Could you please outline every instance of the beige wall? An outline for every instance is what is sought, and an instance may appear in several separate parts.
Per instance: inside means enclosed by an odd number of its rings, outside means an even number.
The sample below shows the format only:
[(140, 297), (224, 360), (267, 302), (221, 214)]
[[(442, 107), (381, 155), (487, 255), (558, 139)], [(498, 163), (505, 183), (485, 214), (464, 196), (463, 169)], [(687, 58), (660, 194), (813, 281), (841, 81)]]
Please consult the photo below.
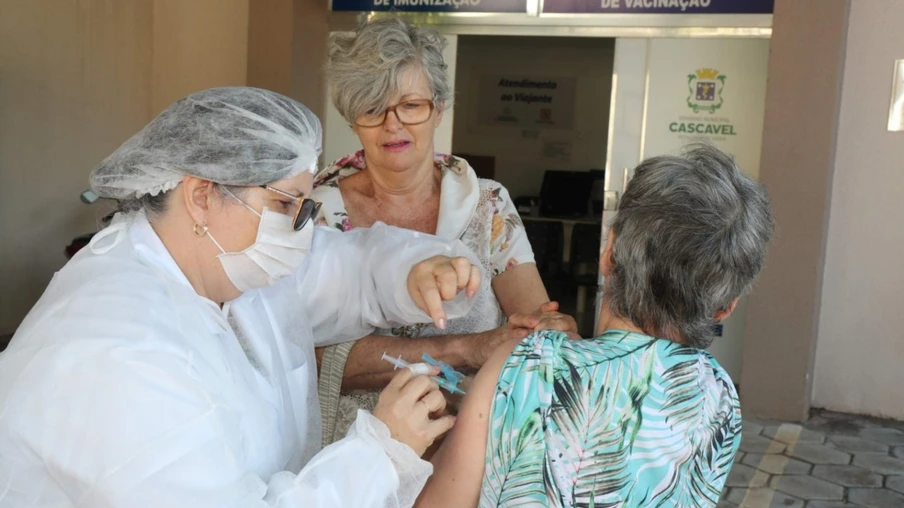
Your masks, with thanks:
[(291, 72), (292, 82), (288, 95), (308, 106), (319, 118), (323, 119), (326, 112), (326, 80), (324, 69), (329, 31), (328, 12), (328, 2), (323, 0), (294, 0), (295, 9), (293, 17), (293, 35)]
[[(513, 197), (539, 194), (545, 169), (565, 169), (585, 170), (605, 168), (614, 52), (614, 39), (602, 39), (531, 37), (471, 37), (459, 36), (456, 87), (454, 111), (456, 115), (453, 130), (453, 152), (495, 156), (496, 179), (505, 185)], [(574, 129), (537, 129), (538, 137), (524, 137), (522, 129), (515, 127), (492, 127), (479, 125), (477, 119), (481, 75), (507, 73), (513, 76), (577, 77), (574, 123)], [(572, 142), (572, 155), (567, 162), (542, 158), (543, 142)]]
[(324, 67), (329, 31), (328, 2), (321, 0), (267, 0), (250, 2), (247, 81), (249, 86), (265, 88), (285, 94), (303, 103), (323, 120), (326, 110), (326, 91)]
[(826, 241), (842, 73), (844, 64), (847, 0), (776, 0), (768, 75), (760, 179), (768, 188), (772, 199), (777, 228), (764, 271), (749, 301), (742, 357), (741, 398), (745, 414), (791, 420), (804, 420), (809, 413), (813, 362), (818, 330), (825, 245)]
[(321, 0), (253, 0), (249, 2), (248, 55), (247, 84), (276, 91), (298, 100), (308, 107), (326, 124), (327, 112), (327, 92), (324, 68), (329, 32), (328, 2)]
[(151, 99), (151, 4), (147, 2), (112, 2), (81, 0), (68, 2), (43, 1), (5, 2), (0, 20), (0, 68), (2, 72), (0, 86), (0, 236), (0, 333), (12, 332), (43, 291), (52, 274), (65, 263), (63, 249), (75, 235), (94, 230), (96, 210), (80, 203), (78, 196), (87, 186), (87, 175), (92, 167), (149, 119)]
[(248, 51), (247, 85), (267, 89), (289, 95), (291, 86), (291, 74), (294, 0), (271, 0), (267, 1), (249, 1)]
[(904, 18), (904, 2), (897, 0), (855, 0), (851, 3), (831, 203), (814, 381), (813, 405), (846, 412), (861, 413), (904, 419), (904, 313), (900, 305), (904, 276), (904, 133), (886, 131), (894, 59), (904, 59), (904, 32), (900, 25)]
[(157, 114), (176, 100), (190, 93), (216, 86), (240, 86), (246, 84), (247, 64), (249, 0), (153, 0), (152, 113)]
[(0, 233), (0, 335), (12, 332), (43, 291), (54, 272), (66, 262), (62, 250), (74, 236), (93, 231), (100, 208), (81, 204), (77, 195), (87, 187), (87, 175), (96, 164), (174, 99), (206, 87), (244, 84), (247, 72), (248, 0), (157, 0), (145, 2), (90, 0), (33, 0), (26, 2), (4, 2), (0, 23)]
[(904, 419), (904, 395), (900, 388), (904, 379), (904, 315), (896, 304), (904, 279), (904, 230), (899, 222), (904, 215), (904, 135), (886, 131), (894, 59), (904, 58), (904, 32), (897, 26), (904, 17), (904, 3), (897, 0), (776, 0), (760, 177), (772, 195), (778, 230), (762, 278), (750, 300), (741, 393), (746, 414), (793, 420), (806, 418), (811, 406)]

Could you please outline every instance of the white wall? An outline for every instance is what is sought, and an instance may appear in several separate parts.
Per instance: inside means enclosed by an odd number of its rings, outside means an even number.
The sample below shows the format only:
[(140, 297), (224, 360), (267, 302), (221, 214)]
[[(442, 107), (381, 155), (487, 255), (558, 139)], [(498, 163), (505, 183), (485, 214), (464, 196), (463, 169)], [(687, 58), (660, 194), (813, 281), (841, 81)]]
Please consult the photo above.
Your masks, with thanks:
[[(456, 153), (495, 156), (495, 178), (505, 185), (513, 197), (539, 194), (544, 171), (548, 169), (571, 169), (578, 170), (601, 169), (605, 168), (614, 46), (612, 39), (557, 38), (543, 37), (463, 37), (459, 39), (456, 107), (457, 118), (454, 128), (453, 148)], [(478, 125), (479, 79), (484, 74), (566, 78), (577, 77), (574, 129), (568, 130), (549, 129), (540, 131), (538, 138), (524, 137), (522, 128), (505, 126), (497, 127)], [(544, 141), (573, 143), (570, 161), (546, 160), (541, 156)]]
[(899, 25), (904, 16), (904, 3), (897, 0), (854, 0), (851, 4), (833, 182), (813, 390), (813, 405), (839, 411), (869, 414), (904, 419), (904, 312), (901, 308), (901, 294), (904, 287), (904, 180), (904, 133), (886, 131), (894, 60), (904, 58), (904, 34)]
[[(338, 159), (361, 149), (360, 141), (347, 122), (339, 113), (327, 96), (326, 114), (323, 120), (324, 126), (324, 146), (322, 158), (322, 165), (330, 164)], [(444, 112), (443, 121), (437, 129), (434, 136), (434, 150), (439, 153), (451, 153), (452, 147), (454, 116), (454, 108)], [(445, 62), (448, 66), (448, 79), (454, 95), (456, 80), (456, 65), (458, 50), (458, 35), (446, 35), (447, 45), (443, 53)]]

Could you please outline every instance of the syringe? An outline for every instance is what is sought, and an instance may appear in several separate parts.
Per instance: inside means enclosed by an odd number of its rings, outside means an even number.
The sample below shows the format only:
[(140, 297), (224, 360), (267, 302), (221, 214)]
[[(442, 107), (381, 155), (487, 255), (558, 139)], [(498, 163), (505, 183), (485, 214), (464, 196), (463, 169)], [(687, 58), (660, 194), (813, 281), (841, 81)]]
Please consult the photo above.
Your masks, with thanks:
[(412, 364), (400, 358), (402, 357), (394, 358), (389, 356), (384, 352), (382, 359), (394, 365), (396, 369), (409, 368), (414, 375), (428, 375), (434, 372), (435, 368), (427, 363), (418, 363)]
[[(430, 375), (438, 367), (425, 363), (410, 363), (404, 360), (399, 357), (395, 358), (388, 355), (384, 352), (382, 359), (394, 365), (396, 369), (403, 368), (409, 368), (414, 375)], [(448, 380), (441, 376), (430, 376), (431, 379), (437, 383), (440, 387), (451, 393), (464, 395), (465, 392), (457, 386), (457, 380), (453, 381)]]

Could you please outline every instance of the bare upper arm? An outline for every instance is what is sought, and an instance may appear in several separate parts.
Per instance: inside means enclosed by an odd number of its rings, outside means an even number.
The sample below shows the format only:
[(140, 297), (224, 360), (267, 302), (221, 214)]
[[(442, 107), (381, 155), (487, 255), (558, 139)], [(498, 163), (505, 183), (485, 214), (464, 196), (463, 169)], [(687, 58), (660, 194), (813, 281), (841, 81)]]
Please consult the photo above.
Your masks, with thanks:
[(507, 316), (515, 314), (529, 314), (538, 310), (541, 305), (550, 300), (535, 263), (523, 263), (510, 268), (492, 279), (493, 290), (500, 305)]
[(463, 400), (455, 425), (432, 460), (435, 473), (430, 477), (415, 506), (435, 508), (450, 507), (477, 507), (483, 478), (490, 413), (499, 375), (503, 366), (514, 348), (521, 340), (512, 340), (499, 346), (478, 373)]

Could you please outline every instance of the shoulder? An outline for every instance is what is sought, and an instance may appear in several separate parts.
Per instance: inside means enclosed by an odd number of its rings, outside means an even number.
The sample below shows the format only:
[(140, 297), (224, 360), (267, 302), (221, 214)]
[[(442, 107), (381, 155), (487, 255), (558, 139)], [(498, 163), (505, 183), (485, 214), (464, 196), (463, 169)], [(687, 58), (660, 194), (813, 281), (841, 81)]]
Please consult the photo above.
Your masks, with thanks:
[(133, 253), (127, 256), (117, 255), (94, 255), (71, 262), (56, 274), (48, 290), (58, 289), (61, 293), (79, 297), (72, 300), (104, 299), (104, 306), (123, 308), (141, 304), (161, 304), (170, 307), (170, 283), (178, 283), (174, 280), (169, 281), (162, 271), (150, 266)]
[(174, 280), (140, 261), (136, 256), (103, 255), (84, 257), (68, 264), (56, 274), (41, 298), (29, 313), (16, 333), (22, 335), (24, 345), (56, 346), (79, 349), (90, 343), (103, 343), (112, 348), (150, 347), (183, 349), (180, 322), (191, 318), (191, 305), (198, 305), (200, 298), (188, 284)]
[(500, 182), (489, 179), (478, 178), (479, 194), (478, 210), (482, 210), (481, 216), (489, 215), (491, 217), (504, 214), (509, 215), (514, 209), (514, 204), (506, 188)]
[[(534, 333), (523, 339), (510, 341), (500, 345), (488, 359), (475, 380), (475, 387), (482, 385), (495, 387), (498, 381), (504, 377), (510, 377), (514, 380), (525, 379), (518, 374), (523, 371), (535, 371), (536, 366), (542, 364), (551, 364), (558, 358), (558, 354), (563, 345), (570, 342), (566, 334), (561, 332), (550, 330), (545, 330)], [(480, 393), (488, 393), (485, 387)]]
[(434, 153), (434, 164), (438, 166), (443, 170), (450, 170), (459, 173), (473, 172), (473, 171), (466, 159), (451, 154), (441, 153)]
[(214, 373), (209, 364), (215, 361), (219, 343), (206, 339), (212, 335), (210, 315), (214, 313), (189, 285), (168, 278), (135, 259), (130, 263), (120, 257), (103, 255), (84, 258), (60, 271), (17, 331), (17, 339), (1, 358), (0, 372), (6, 370), (10, 377), (0, 376), (0, 397), (14, 386), (33, 392), (41, 387), (68, 387), (79, 392), (94, 393), (118, 385), (124, 388), (170, 383), (166, 379), (178, 379), (185, 383), (195, 383), (197, 373)]
[(1, 371), (5, 371), (11, 377), (0, 376), (0, 398), (15, 385), (19, 391), (38, 393), (46, 387), (92, 393), (144, 379), (164, 383), (168, 372), (179, 372), (181, 367), (192, 364), (191, 342), (198, 339), (183, 324), (196, 318), (185, 305), (186, 300), (158, 277), (139, 268), (128, 270), (113, 264), (106, 273), (100, 274), (86, 270), (91, 263), (68, 266), (58, 274), (17, 331), (17, 339), (2, 357)]
[[(120, 334), (92, 333), (90, 329), (79, 330), (79, 326), (91, 323), (96, 316), (84, 316), (85, 322), (59, 320), (36, 332), (65, 334), (67, 339), (56, 343), (21, 347), (0, 356), (0, 399), (11, 417), (6, 422), (0, 415), (0, 425), (7, 433), (0, 445), (25, 446), (63, 470), (82, 470), (92, 468), (91, 474), (101, 475), (111, 466), (159, 450), (161, 436), (171, 436), (181, 425), (207, 419), (194, 439), (207, 439), (219, 430), (210, 420), (214, 416), (212, 391), (207, 387), (216, 385), (207, 378), (198, 375), (192, 358), (167, 341), (166, 333), (152, 334), (139, 323), (119, 322)], [(90, 450), (80, 443), (86, 436), (104, 436), (100, 442), (92, 438)], [(46, 428), (53, 428), (55, 439), (47, 440)], [(83, 460), (86, 453), (94, 458), (87, 465)], [(54, 446), (53, 442), (67, 442), (64, 447)], [(106, 309), (114, 316), (120, 308)]]
[(488, 205), (491, 212), (495, 215), (503, 213), (508, 214), (514, 213), (517, 214), (514, 207), (514, 203), (506, 187), (498, 181), (487, 179), (479, 178), (478, 181), (481, 197), (481, 205)]
[(732, 399), (736, 401), (739, 399), (734, 382), (730, 376), (712, 355), (707, 350), (697, 350), (702, 359), (704, 365), (703, 370), (703, 377), (709, 384), (723, 392), (725, 397)]
[(508, 195), (508, 192), (504, 185), (499, 182), (495, 180), (482, 178), (478, 178), (479, 185), (482, 190), (502, 195)]
[(345, 156), (335, 161), (324, 168), (317, 173), (314, 178), (314, 189), (325, 186), (332, 187), (337, 187), (339, 180), (366, 168), (364, 155), (364, 151), (361, 150)]
[(345, 178), (361, 171), (364, 167), (363, 150), (342, 158), (323, 169), (315, 176), (314, 187), (311, 197), (322, 204), (315, 221), (317, 225), (330, 227), (344, 232), (352, 229), (348, 220), (348, 216), (343, 196), (338, 183)]
[(338, 185), (327, 185), (315, 188), (312, 194), (312, 198), (321, 203), (321, 207), (315, 220), (315, 224), (319, 226), (326, 226), (344, 232), (352, 229), (343, 197)]

